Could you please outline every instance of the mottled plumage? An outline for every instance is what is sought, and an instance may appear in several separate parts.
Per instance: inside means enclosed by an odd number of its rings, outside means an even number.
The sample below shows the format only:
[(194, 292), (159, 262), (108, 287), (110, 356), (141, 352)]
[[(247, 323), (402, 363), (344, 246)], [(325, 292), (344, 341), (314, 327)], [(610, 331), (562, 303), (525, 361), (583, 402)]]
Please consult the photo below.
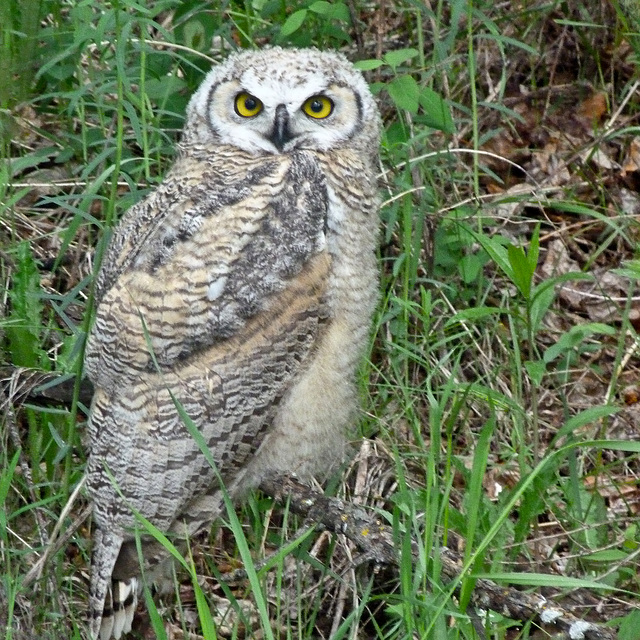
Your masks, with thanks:
[[(281, 471), (311, 474), (325, 469), (342, 455), (345, 434), (358, 408), (353, 377), (367, 341), (377, 288), (375, 249), (378, 222), (375, 173), (379, 141), (379, 115), (362, 75), (339, 53), (275, 48), (237, 54), (212, 70), (190, 102), (178, 160), (154, 193), (126, 213), (112, 239), (97, 280), (97, 311), (86, 354), (86, 370), (96, 389), (89, 424), (88, 490), (94, 505), (94, 533), (90, 600), (92, 637), (118, 637), (130, 628), (140, 570), (134, 531), (137, 511), (166, 535), (188, 536), (213, 522), (221, 508), (218, 480), (180, 416), (178, 402), (202, 435), (232, 498), (258, 483), (266, 472)], [(157, 543), (144, 540), (145, 563), (153, 569), (167, 554)]]

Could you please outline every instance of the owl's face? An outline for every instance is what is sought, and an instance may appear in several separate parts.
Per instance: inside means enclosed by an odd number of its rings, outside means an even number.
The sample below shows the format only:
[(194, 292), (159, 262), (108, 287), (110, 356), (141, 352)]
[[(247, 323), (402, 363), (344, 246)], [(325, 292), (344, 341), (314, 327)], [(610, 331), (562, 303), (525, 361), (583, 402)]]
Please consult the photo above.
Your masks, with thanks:
[[(365, 134), (367, 139), (377, 132), (378, 116), (374, 101), (361, 74), (340, 54), (309, 49), (282, 49), (277, 47), (260, 51), (236, 54), (210, 72), (190, 102), (185, 138), (196, 136), (203, 143), (203, 137), (224, 144), (230, 144), (250, 153), (287, 153), (296, 149), (325, 150), (349, 144), (358, 147), (357, 141)], [(194, 119), (198, 121), (191, 133), (189, 125)]]

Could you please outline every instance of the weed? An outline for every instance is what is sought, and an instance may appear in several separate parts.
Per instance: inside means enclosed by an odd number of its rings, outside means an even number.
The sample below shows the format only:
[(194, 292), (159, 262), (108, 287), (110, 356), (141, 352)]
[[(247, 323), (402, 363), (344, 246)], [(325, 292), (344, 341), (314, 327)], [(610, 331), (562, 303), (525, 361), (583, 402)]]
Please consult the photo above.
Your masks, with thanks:
[[(81, 638), (85, 633), (89, 526), (75, 521), (85, 501), (82, 495), (58, 525), (74, 533), (48, 563), (37, 589), (22, 584), (35, 556), (44, 550), (65, 503), (82, 477), (85, 455), (82, 444), (87, 407), (80, 401), (82, 355), (92, 313), (92, 280), (112, 229), (123, 212), (160, 182), (174, 155), (187, 101), (212, 63), (236, 49), (274, 44), (343, 49), (365, 73), (379, 99), (385, 126), (382, 156), (381, 298), (369, 358), (361, 373), (365, 412), (357, 455), (327, 490), (368, 505), (394, 530), (401, 561), (398, 576), (356, 567), (345, 542), (307, 529), (297, 538), (300, 521), (257, 494), (178, 558), (176, 588), (181, 604), (166, 611), (145, 591), (153, 628), (159, 638), (195, 617), (205, 638), (257, 630), (269, 637), (476, 638), (478, 623), (492, 639), (510, 636), (515, 622), (492, 612), (479, 624), (468, 608), (478, 578), (565, 591), (590, 589), (604, 618), (618, 618), (621, 637), (632, 638), (637, 622), (637, 448), (638, 357), (636, 297), (640, 168), (637, 160), (638, 40), (634, 2), (518, 3), (397, 1), (384, 3), (169, 0), (100, 2), (9, 0), (0, 4), (0, 273), (4, 282), (0, 334), (5, 376), (0, 454), (0, 626), (6, 638)], [(77, 378), (71, 401), (61, 406), (34, 400), (14, 372), (18, 366)], [(443, 581), (437, 550), (460, 541), (464, 569), (456, 586)], [(228, 586), (223, 580), (242, 563), (249, 578)], [(228, 608), (223, 616), (208, 614), (212, 601)], [(411, 541), (420, 541), (418, 562), (411, 551)], [(145, 535), (162, 535), (141, 522)]]

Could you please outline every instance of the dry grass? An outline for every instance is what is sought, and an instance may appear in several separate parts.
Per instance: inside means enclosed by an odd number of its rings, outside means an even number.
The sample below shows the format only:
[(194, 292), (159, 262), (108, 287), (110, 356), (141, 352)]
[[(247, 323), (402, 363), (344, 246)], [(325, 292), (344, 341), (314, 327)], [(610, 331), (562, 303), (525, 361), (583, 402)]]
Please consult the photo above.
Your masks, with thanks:
[[(284, 39), (285, 43), (346, 47), (353, 58), (382, 60), (392, 50), (415, 49), (400, 65), (385, 64), (368, 72), (385, 117), (380, 306), (370, 358), (362, 373), (364, 439), (354, 443), (355, 456), (327, 491), (376, 510), (395, 531), (402, 560), (399, 575), (359, 565), (347, 540), (312, 531), (264, 496), (253, 496), (240, 512), (246, 538), (256, 562), (295, 540), (290, 554), (277, 555), (270, 570), (259, 573), (271, 620), (258, 617), (245, 579), (233, 573), (240, 565), (235, 536), (223, 526), (193, 544), (193, 556), (221, 636), (405, 638), (478, 636), (465, 608), (472, 582), (464, 583), (460, 599), (447, 598), (435, 558), (441, 545), (461, 540), (459, 551), (477, 573), (527, 584), (593, 620), (614, 622), (624, 640), (638, 637), (639, 385), (637, 264), (640, 208), (640, 94), (637, 80), (640, 40), (629, 3), (577, 2), (479, 4), (470, 17), (464, 4), (350, 3), (352, 26), (310, 12), (305, 28)], [(0, 174), (0, 270), (5, 292), (0, 312), (5, 378), (0, 436), (0, 625), (5, 638), (84, 638), (90, 524), (81, 491), (68, 513), (59, 516), (82, 476), (87, 396), (77, 383), (91, 300), (91, 279), (107, 227), (169, 166), (184, 104), (208, 65), (200, 53), (218, 58), (233, 46), (274, 42), (289, 12), (266, 13), (234, 4), (207, 13), (195, 2), (152, 4), (149, 16), (123, 2), (116, 25), (112, 7), (44, 4), (37, 82), (20, 104), (1, 94), (2, 166)], [(177, 576), (178, 599), (168, 596), (159, 604), (169, 638), (198, 637), (199, 630), (190, 580)], [(28, 392), (43, 381), (11, 376), (15, 366), (69, 375), (63, 404), (55, 399), (59, 386)], [(413, 77), (424, 101), (416, 112), (407, 111), (389, 88), (401, 76)], [(485, 627), (489, 637), (529, 637), (534, 630), (493, 613)], [(435, 129), (427, 88), (446, 98), (455, 124), (453, 133)], [(66, 531), (70, 539), (44, 564), (41, 579), (24, 587), (25, 577), (52, 540)], [(138, 632), (145, 638), (156, 637), (151, 621), (140, 611)], [(421, 541), (424, 555), (417, 564), (406, 551), (411, 538)], [(569, 588), (569, 577), (583, 580), (583, 589)], [(165, 45), (173, 38), (188, 50)], [(138, 99), (144, 86), (149, 102)]]

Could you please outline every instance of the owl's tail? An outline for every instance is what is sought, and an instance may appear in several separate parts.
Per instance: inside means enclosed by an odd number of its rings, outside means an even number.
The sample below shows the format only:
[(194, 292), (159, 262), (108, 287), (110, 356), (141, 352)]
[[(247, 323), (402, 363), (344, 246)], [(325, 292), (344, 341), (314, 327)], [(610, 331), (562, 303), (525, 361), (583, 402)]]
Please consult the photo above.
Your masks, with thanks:
[(94, 531), (91, 570), (90, 605), (90, 630), (92, 640), (108, 640), (112, 637), (118, 640), (122, 634), (130, 631), (137, 600), (137, 581), (134, 577), (126, 581), (112, 580), (112, 572), (123, 542), (122, 537), (98, 528)]

